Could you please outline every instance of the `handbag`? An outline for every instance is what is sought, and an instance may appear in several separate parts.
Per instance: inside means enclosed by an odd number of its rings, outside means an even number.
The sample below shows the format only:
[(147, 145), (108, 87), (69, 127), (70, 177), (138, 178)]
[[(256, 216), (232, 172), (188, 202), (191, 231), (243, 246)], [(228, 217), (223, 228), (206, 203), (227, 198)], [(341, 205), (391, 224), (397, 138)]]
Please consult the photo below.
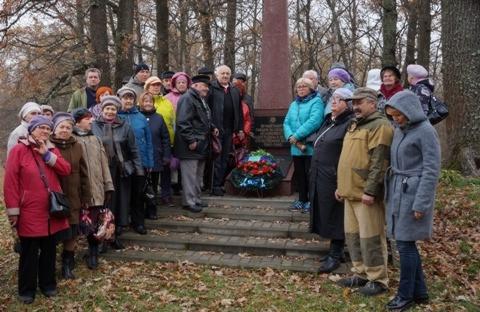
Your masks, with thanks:
[(427, 116), (431, 124), (434, 125), (440, 122), (444, 119), (449, 115), (449, 113), (447, 105), (436, 97), (432, 95), (431, 95), (429, 103), (429, 110)]
[(155, 204), (155, 198), (156, 194), (154, 190), (155, 190), (151, 179), (151, 175), (149, 174), (147, 174), (146, 178), (146, 182), (145, 182), (143, 191), (143, 195), (147, 204), (147, 205), (151, 205), (154, 206)]
[(98, 217), (98, 227), (96, 231), (93, 235), (98, 241), (109, 241), (113, 239), (115, 234), (115, 223), (114, 221), (115, 219), (113, 214), (108, 207), (103, 207), (100, 211)]
[(135, 168), (133, 162), (130, 160), (124, 160), (123, 154), (120, 146), (119, 142), (115, 142), (115, 147), (117, 154), (118, 159), (120, 163), (120, 174), (122, 178), (125, 178), (130, 176), (134, 174), (135, 172)]
[(49, 210), (49, 215), (54, 218), (61, 219), (68, 217), (70, 214), (70, 205), (67, 197), (64, 193), (60, 192), (52, 191), (49, 186), (45, 173), (39, 163), (32, 149), (32, 155), (39, 170), (41, 179), (49, 193), (49, 203), (50, 201)]
[(222, 150), (222, 146), (219, 137), (212, 134), (211, 135), (211, 144), (212, 158), (214, 159), (218, 157), (221, 154)]

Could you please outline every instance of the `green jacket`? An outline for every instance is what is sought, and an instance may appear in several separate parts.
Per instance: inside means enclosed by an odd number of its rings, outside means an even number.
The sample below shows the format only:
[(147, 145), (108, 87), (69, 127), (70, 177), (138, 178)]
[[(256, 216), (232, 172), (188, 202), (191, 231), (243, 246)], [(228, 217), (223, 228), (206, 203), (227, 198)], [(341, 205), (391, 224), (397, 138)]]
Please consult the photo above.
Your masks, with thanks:
[(72, 112), (74, 109), (84, 107), (82, 108), (87, 108), (87, 96), (85, 87), (78, 89), (73, 93), (68, 107), (67, 112)]
[(390, 147), (393, 136), (393, 128), (389, 121), (380, 112), (375, 112), (365, 118), (358, 120), (354, 119), (349, 127), (345, 136), (338, 166), (338, 193), (344, 198), (351, 200), (361, 200), (363, 194), (367, 194), (376, 197), (376, 199), (383, 199), (383, 189), (385, 171), (389, 164)]

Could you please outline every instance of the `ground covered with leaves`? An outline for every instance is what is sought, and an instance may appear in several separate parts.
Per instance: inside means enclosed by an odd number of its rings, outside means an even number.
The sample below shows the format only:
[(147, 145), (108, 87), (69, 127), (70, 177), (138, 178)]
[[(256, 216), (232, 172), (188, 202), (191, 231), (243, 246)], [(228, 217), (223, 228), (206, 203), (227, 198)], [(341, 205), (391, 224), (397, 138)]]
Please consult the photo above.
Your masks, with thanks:
[[(13, 241), (3, 209), (0, 214), (0, 310), (19, 311), (27, 310), (38, 311), (385, 311), (384, 304), (393, 296), (398, 285), (398, 269), (390, 267), (391, 288), (387, 294), (374, 298), (365, 298), (356, 292), (342, 289), (336, 286), (334, 282), (340, 276), (288, 272), (268, 269), (248, 270), (195, 265), (188, 262), (179, 263), (109, 262), (102, 260), (98, 271), (90, 271), (79, 259), (75, 271), (77, 279), (73, 281), (58, 280), (59, 295), (52, 299), (46, 299), (39, 292), (33, 305), (25, 306), (18, 302), (16, 294), (18, 255), (12, 252)], [(437, 197), (434, 240), (420, 244), (431, 300), (430, 305), (414, 308), (413, 311), (480, 311), (479, 287), (480, 281), (480, 180), (466, 179), (451, 171), (443, 171)]]

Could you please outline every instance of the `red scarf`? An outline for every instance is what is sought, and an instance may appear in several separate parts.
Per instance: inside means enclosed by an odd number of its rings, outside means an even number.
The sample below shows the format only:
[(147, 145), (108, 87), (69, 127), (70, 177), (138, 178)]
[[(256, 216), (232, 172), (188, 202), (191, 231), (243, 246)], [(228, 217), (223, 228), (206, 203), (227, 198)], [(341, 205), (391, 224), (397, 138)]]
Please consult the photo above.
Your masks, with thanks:
[(386, 89), (385, 85), (382, 83), (380, 89), (380, 91), (384, 96), (387, 100), (389, 99), (395, 94), (399, 92), (404, 90), (403, 86), (398, 82), (391, 88), (390, 89)]

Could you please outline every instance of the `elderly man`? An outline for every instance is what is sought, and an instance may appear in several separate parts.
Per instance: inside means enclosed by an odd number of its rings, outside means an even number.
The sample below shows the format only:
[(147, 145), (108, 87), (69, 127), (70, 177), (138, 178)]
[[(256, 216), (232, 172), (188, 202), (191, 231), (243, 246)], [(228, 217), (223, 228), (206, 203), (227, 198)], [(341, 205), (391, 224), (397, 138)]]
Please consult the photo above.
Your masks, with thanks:
[(332, 94), (329, 94), (329, 89), (321, 86), (319, 84), (319, 80), (318, 73), (314, 70), (308, 70), (303, 73), (302, 78), (306, 78), (311, 80), (312, 81), (316, 91), (317, 91), (323, 102), (323, 103), (327, 103), (328, 99), (328, 97)]
[(149, 66), (144, 63), (140, 63), (135, 66), (135, 70), (133, 75), (125, 86), (134, 90), (136, 95), (136, 99), (139, 99), (141, 94), (144, 92), (144, 87), (145, 83), (150, 76), (151, 75)]
[(214, 161), (214, 173), (213, 180), (212, 195), (217, 196), (223, 196), (224, 192), (224, 183), (227, 173), (227, 163), (229, 155), (232, 150), (232, 140), (233, 134), (237, 134), (240, 140), (244, 139), (243, 126), (243, 118), (239, 91), (230, 83), (231, 71), (229, 67), (225, 65), (221, 65), (215, 69), (216, 80), (211, 83), (208, 101), (208, 103), (212, 111), (212, 118), (213, 122), (219, 130), (219, 136), (222, 147), (221, 155)]
[(192, 78), (192, 84), (190, 89), (180, 97), (177, 108), (176, 128), (174, 149), (176, 155), (180, 160), (182, 191), (182, 200), (183, 208), (195, 212), (200, 212), (205, 205), (201, 201), (201, 185), (206, 159), (209, 153), (211, 133), (218, 136), (218, 130), (213, 126), (211, 112), (205, 100), (209, 90), (209, 77), (206, 75), (197, 75)]
[(386, 291), (388, 285), (387, 268), (387, 248), (385, 234), (385, 209), (383, 203), (383, 184), (385, 172), (389, 162), (389, 151), (393, 136), (393, 128), (384, 115), (377, 111), (377, 91), (367, 88), (357, 88), (352, 97), (355, 118), (348, 129), (344, 140), (339, 162), (337, 179), (338, 185), (335, 194), (338, 200), (345, 200), (345, 215), (344, 220), (346, 241), (351, 259), (353, 276), (342, 279), (337, 283), (344, 287), (360, 287), (359, 292), (364, 295), (371, 296), (379, 294)]
[(90, 108), (97, 104), (96, 101), (96, 91), (99, 85), (101, 77), (101, 73), (99, 69), (95, 68), (90, 68), (85, 71), (86, 86), (82, 88), (76, 90), (72, 95), (67, 111), (70, 112), (77, 108)]

